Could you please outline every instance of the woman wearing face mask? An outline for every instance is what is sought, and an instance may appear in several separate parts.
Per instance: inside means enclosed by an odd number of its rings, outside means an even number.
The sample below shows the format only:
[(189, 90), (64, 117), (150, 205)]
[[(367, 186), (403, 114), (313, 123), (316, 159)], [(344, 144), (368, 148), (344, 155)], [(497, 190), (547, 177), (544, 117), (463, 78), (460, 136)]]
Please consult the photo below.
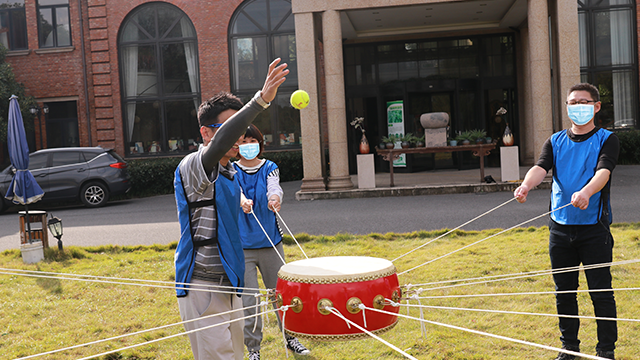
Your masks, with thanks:
[[(240, 233), (245, 256), (245, 287), (252, 289), (259, 288), (257, 277), (257, 269), (259, 269), (265, 285), (269, 289), (275, 289), (277, 281), (277, 274), (282, 264), (284, 257), (282, 241), (282, 232), (278, 224), (275, 213), (280, 211), (283, 192), (279, 182), (279, 168), (273, 161), (259, 158), (263, 150), (263, 135), (257, 127), (252, 124), (247, 129), (243, 139), (239, 144), (239, 161), (235, 162), (233, 166), (237, 169), (236, 177), (243, 191), (242, 207), (245, 214), (239, 218)], [(250, 317), (245, 320), (244, 341), (249, 353), (249, 360), (260, 360), (260, 345), (262, 338), (262, 321), (260, 317)], [(287, 335), (287, 347), (296, 354), (305, 355), (310, 352), (295, 338)], [(250, 296), (243, 296), (243, 307), (256, 306), (256, 299)], [(245, 316), (250, 316), (256, 314), (256, 307), (245, 310)], [(275, 246), (278, 253), (274, 250), (272, 242)], [(280, 318), (277, 323), (281, 327)], [(259, 225), (255, 217), (260, 221)], [(269, 235), (268, 239), (265, 232)]]

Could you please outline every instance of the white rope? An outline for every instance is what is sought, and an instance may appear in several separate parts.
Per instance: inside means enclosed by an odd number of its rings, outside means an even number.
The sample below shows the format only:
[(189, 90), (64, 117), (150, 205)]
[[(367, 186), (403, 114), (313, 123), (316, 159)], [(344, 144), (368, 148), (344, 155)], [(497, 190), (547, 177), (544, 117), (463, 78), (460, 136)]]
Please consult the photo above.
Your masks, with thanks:
[(274, 250), (284, 265), (286, 265), (286, 263), (285, 261), (278, 251), (275, 245), (260, 222), (257, 217), (253, 210), (253, 205), (251, 208), (251, 213), (255, 219), (265, 235), (271, 244)]
[(404, 351), (395, 346), (376, 335), (360, 326), (357, 323), (353, 322), (345, 317), (335, 308), (329, 306), (324, 308), (343, 320), (349, 324), (350, 324), (362, 331), (368, 335), (381, 342), (391, 348), (395, 350), (406, 357), (410, 359), (417, 360), (416, 358), (410, 355)]
[(514, 197), (509, 200), (500, 205), (499, 205), (488, 211), (470, 220), (455, 228), (450, 230), (443, 234), (433, 239), (414, 249), (390, 261), (394, 262), (399, 259), (414, 252), (435, 241), (459, 229), (484, 216), (505, 205), (516, 199)]
[[(607, 360), (607, 359), (559, 348), (544, 345), (498, 335), (480, 331), (442, 323), (424, 319), (420, 319), (400, 314), (373, 308), (367, 308), (370, 310), (394, 316), (398, 316), (431, 324), (480, 335), (491, 337), (498, 339), (509, 341), (525, 345), (533, 346), (547, 350), (551, 350), (585, 358), (599, 360)], [(392, 303), (393, 305), (398, 303)]]
[(462, 295), (453, 295), (433, 296), (429, 296), (417, 297), (420, 299), (428, 299), (461, 298), (484, 297), (512, 296), (517, 295), (517, 296), (524, 295), (554, 295), (559, 294), (580, 293), (603, 292), (607, 292), (611, 291), (615, 292), (624, 291), (636, 291), (640, 290), (640, 286), (636, 288), (628, 288), (606, 289), (599, 289), (577, 290), (558, 291), (536, 292), (507, 293), (474, 294)]
[[(86, 282), (91, 282), (105, 284), (128, 285), (143, 287), (170, 289), (174, 290), (179, 289), (175, 286), (169, 286), (145, 284), (141, 284), (128, 282), (111, 281), (92, 279), (87, 279), (66, 277), (52, 276), (33, 274), (16, 273), (0, 271), (0, 274), (22, 276), (39, 278), (58, 279)], [(250, 294), (238, 293), (234, 291), (219, 290), (193, 287), (189, 287), (188, 291), (198, 291), (232, 295), (253, 296)], [(223, 286), (215, 285), (191, 284), (186, 284), (191, 286), (214, 287), (218, 288)]]
[(287, 341), (285, 333), (285, 322), (286, 312), (288, 309), (288, 307), (284, 309), (283, 310), (282, 322), (281, 327), (284, 344), (284, 346), (286, 357), (287, 358), (288, 358), (287, 343)]
[[(465, 308), (455, 307), (435, 306), (425, 305), (397, 304), (400, 306), (404, 306), (414, 308), (419, 306), (421, 313), (421, 319), (423, 319), (422, 314), (422, 309), (458, 310), (460, 311), (483, 312), (490, 313), (503, 314), (520, 315), (539, 316), (563, 318), (587, 319), (594, 320), (621, 321), (626, 322), (640, 322), (640, 319), (616, 318), (599, 317), (587, 316), (573, 315), (559, 314), (537, 313), (510, 311), (499, 310), (483, 309)], [(384, 299), (390, 302), (392, 300)]]
[(289, 228), (280, 215), (276, 210), (276, 214), (289, 233), (301, 251), (305, 257), (306, 258), (308, 259), (308, 257), (306, 253), (301, 246), (294, 235)]
[(538, 219), (570, 205), (570, 203), (551, 211), (545, 213), (528, 220), (492, 235), (456, 250), (429, 261), (397, 274), (397, 275), (401, 275), (436, 261), (453, 254), (470, 247), (496, 236), (511, 230), (515, 228)]
[(64, 351), (80, 348), (105, 342), (110, 341), (141, 334), (153, 331), (167, 328), (214, 317), (219, 316), (225, 315), (236, 312), (241, 311), (252, 308), (255, 306), (245, 307), (246, 308), (235, 309), (228, 311), (200, 317), (188, 320), (144, 330), (122, 335), (120, 335), (109, 338), (98, 340), (91, 342), (71, 346), (42, 353), (19, 358), (14, 360), (20, 360), (29, 359), (42, 356), (58, 353)]
[[(50, 278), (60, 279), (60, 276), (65, 277), (70, 276), (82, 278), (116, 280), (146, 283), (166, 284), (173, 285), (203, 286), (209, 286), (189, 283), (183, 283), (171, 281), (163, 281), (155, 280), (137, 279), (113, 277), (100, 276), (79, 274), (50, 272), (29, 270), (0, 268), (0, 274), (5, 271), (36, 274), (39, 275), (45, 274), (52, 275), (58, 275)], [(215, 285), (219, 288), (236, 289), (265, 292), (269, 289), (238, 287), (223, 285)], [(9, 274), (19, 276), (24, 274)], [(68, 280), (74, 280), (76, 279), (70, 278)], [(138, 285), (133, 283), (130, 285)]]
[(456, 279), (433, 282), (429, 283), (415, 284), (409, 284), (405, 286), (409, 287), (422, 286), (453, 283), (489, 279), (496, 279), (492, 280), (465, 283), (461, 284), (423, 289), (422, 291), (444, 289), (455, 287), (478, 284), (483, 284), (491, 282), (511, 280), (546, 275), (550, 275), (575, 271), (580, 269), (587, 270), (604, 267), (606, 267), (631, 264), (640, 262), (640, 259), (639, 259), (614, 262), (593, 264), (584, 266), (585, 265), (580, 265), (571, 267), (552, 269), (538, 270), (534, 271), (508, 274), (496, 275), (463, 279)]

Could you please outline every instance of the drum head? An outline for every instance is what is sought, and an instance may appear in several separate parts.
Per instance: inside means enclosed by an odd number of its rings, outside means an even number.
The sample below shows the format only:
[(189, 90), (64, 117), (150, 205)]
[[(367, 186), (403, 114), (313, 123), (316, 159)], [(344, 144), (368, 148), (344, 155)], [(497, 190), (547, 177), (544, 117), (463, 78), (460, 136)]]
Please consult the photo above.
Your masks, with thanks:
[(279, 278), (290, 281), (294, 281), (302, 283), (312, 283), (316, 284), (325, 283), (333, 283), (358, 282), (371, 280), (391, 275), (396, 272), (395, 266), (389, 260), (370, 257), (341, 256), (339, 257), (323, 257), (300, 260), (292, 262), (281, 267), (278, 274)]

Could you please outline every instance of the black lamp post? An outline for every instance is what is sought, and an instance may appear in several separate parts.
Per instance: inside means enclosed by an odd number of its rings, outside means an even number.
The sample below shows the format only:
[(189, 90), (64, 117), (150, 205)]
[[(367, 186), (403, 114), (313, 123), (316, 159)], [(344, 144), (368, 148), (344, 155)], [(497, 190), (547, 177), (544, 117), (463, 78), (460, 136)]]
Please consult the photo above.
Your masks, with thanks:
[(42, 108), (38, 107), (37, 105), (33, 106), (31, 106), (29, 110), (31, 114), (36, 116), (38, 118), (40, 138), (40, 149), (44, 148), (44, 146), (42, 136), (42, 120), (40, 116), (41, 112), (45, 114), (45, 119), (47, 118), (46, 117), (49, 112), (49, 108), (47, 104), (44, 104)]
[(61, 238), (63, 234), (63, 229), (61, 220), (57, 217), (51, 216), (51, 217), (48, 221), (48, 228), (49, 230), (54, 236), (58, 241), (58, 248), (61, 252), (63, 249), (63, 245), (61, 239)]

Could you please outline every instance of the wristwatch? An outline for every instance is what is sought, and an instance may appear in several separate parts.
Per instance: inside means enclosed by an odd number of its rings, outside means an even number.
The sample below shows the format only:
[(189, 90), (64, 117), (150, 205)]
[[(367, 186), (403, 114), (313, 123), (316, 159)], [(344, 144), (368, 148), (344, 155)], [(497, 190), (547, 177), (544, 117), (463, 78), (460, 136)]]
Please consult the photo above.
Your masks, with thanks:
[(254, 98), (259, 105), (263, 107), (264, 110), (270, 106), (270, 102), (268, 103), (263, 100), (261, 96), (261, 90), (260, 90), (255, 93)]

